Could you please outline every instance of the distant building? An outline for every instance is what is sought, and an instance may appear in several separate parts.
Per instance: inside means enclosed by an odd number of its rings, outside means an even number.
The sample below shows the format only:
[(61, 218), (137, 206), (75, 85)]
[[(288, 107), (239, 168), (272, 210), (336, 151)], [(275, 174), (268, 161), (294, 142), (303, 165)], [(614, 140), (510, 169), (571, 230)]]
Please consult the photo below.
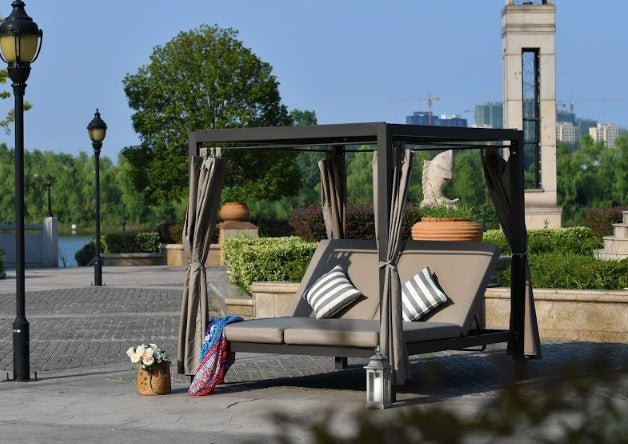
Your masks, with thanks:
[(613, 124), (604, 124), (598, 123), (597, 126), (589, 129), (589, 135), (597, 142), (604, 142), (607, 147), (613, 147), (615, 140), (622, 132), (621, 128)]
[(429, 125), (438, 126), (461, 127), (467, 127), (468, 125), (467, 119), (463, 118), (458, 115), (430, 115), (430, 112), (418, 111), (409, 116), (406, 116), (406, 123), (413, 125)]
[(596, 127), (598, 123), (596, 120), (583, 118), (577, 118), (576, 120), (576, 124), (579, 128), (580, 133), (581, 135), (585, 134), (589, 134), (590, 127), (591, 128)]
[(575, 125), (576, 121), (575, 113), (563, 110), (559, 110), (557, 109), (556, 115), (557, 114), (556, 118), (557, 122), (569, 122)]
[(559, 121), (556, 125), (556, 135), (557, 141), (568, 143), (575, 143), (579, 141), (580, 136), (580, 132), (579, 127), (572, 122), (563, 121)]
[(488, 102), (488, 103), (475, 106), (474, 115), (474, 126), (482, 128), (503, 128), (503, 102)]

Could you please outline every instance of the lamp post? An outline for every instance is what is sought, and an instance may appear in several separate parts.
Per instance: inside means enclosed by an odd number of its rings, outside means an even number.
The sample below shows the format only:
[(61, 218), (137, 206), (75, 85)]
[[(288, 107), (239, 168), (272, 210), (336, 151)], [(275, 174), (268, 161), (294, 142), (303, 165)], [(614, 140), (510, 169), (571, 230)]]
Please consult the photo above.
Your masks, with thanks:
[(94, 281), (94, 286), (102, 286), (102, 264), (100, 254), (100, 197), (99, 174), (99, 159), (103, 141), (106, 135), (107, 125), (101, 118), (98, 109), (97, 109), (93, 118), (87, 126), (89, 136), (92, 142), (95, 158), (95, 181), (96, 233), (96, 256), (94, 262), (94, 270), (95, 274)]
[(127, 223), (127, 219), (125, 215), (122, 215), (120, 220), (122, 227), (123, 234), (127, 233), (126, 232), (125, 228)]
[(48, 200), (48, 210), (47, 217), (53, 217), (53, 215), (51, 205), (51, 187), (53, 183), (53, 179), (51, 175), (49, 173), (44, 180), (44, 184), (47, 188)]
[(26, 13), (24, 9), (25, 4), (21, 0), (17, 0), (12, 3), (13, 11), (0, 25), (0, 51), (2, 60), (8, 64), (8, 74), (11, 80), (15, 102), (15, 183), (16, 205), (16, 317), (13, 323), (13, 378), (20, 381), (30, 380), (29, 324), (25, 314), (25, 233), (24, 216), (25, 212), (24, 199), (24, 98), (26, 83), (30, 73), (30, 64), (35, 61), (40, 52), (43, 33), (32, 19)]

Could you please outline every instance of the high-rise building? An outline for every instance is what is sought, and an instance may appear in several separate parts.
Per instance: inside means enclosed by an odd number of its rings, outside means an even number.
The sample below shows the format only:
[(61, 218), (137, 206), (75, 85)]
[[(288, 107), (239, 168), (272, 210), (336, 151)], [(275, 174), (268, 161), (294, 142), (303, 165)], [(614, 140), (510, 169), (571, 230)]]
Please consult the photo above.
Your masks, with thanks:
[(557, 141), (569, 143), (575, 143), (579, 141), (580, 135), (579, 127), (572, 122), (559, 121), (556, 125), (556, 135)]
[(474, 115), (474, 126), (486, 128), (503, 128), (503, 102), (489, 102), (487, 103), (475, 106)]
[(556, 118), (557, 122), (567, 122), (576, 123), (576, 120), (575, 113), (573, 112), (563, 110), (559, 110), (557, 109), (556, 115), (557, 114)]
[(432, 115), (428, 112), (421, 111), (417, 111), (410, 116), (406, 116), (406, 124), (419, 125), (447, 126), (452, 127), (468, 127), (467, 119), (455, 114), (451, 115)]
[(595, 142), (604, 142), (607, 147), (614, 147), (615, 139), (622, 133), (622, 129), (616, 125), (612, 124), (604, 124), (598, 123), (596, 127), (589, 128), (589, 134)]

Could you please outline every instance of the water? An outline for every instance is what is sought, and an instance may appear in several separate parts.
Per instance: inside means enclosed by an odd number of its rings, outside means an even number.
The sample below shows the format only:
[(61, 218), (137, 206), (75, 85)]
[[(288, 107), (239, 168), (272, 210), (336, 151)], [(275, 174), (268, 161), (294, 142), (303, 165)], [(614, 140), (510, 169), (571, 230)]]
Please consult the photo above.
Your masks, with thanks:
[(77, 235), (62, 235), (58, 237), (58, 259), (59, 267), (77, 267), (78, 265), (75, 259), (75, 253), (92, 240), (93, 236)]

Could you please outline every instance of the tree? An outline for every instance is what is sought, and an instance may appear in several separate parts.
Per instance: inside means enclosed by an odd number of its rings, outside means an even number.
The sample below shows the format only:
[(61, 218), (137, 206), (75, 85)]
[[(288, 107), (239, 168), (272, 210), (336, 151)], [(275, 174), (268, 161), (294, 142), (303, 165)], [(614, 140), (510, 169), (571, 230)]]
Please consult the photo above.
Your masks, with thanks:
[[(136, 188), (144, 193), (148, 201), (178, 200), (184, 197), (188, 182), (187, 137), (189, 132), (202, 129), (284, 125), (292, 123), (286, 107), (281, 104), (277, 80), (272, 74), (272, 66), (261, 60), (238, 40), (235, 30), (203, 25), (196, 29), (181, 33), (163, 46), (157, 46), (150, 57), (150, 63), (124, 78), (124, 89), (134, 113), (132, 118), (135, 131), (140, 135), (140, 145), (123, 149)], [(225, 194), (238, 197), (274, 199), (297, 192), (300, 184), (295, 152), (230, 151), (226, 150), (224, 155), (228, 162)]]

